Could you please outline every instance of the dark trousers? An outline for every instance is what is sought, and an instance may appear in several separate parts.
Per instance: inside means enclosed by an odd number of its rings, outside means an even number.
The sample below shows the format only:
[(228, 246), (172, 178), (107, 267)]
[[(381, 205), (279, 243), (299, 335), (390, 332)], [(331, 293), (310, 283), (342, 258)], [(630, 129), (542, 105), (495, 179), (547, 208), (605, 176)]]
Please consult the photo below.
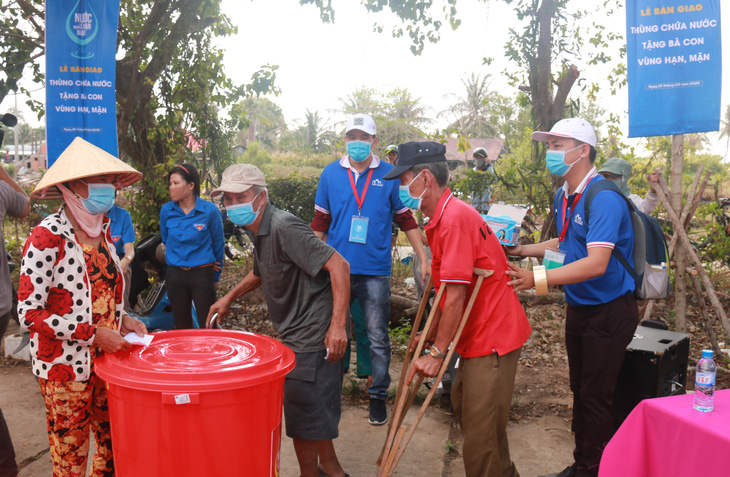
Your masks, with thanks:
[(197, 268), (186, 270), (178, 267), (168, 266), (166, 284), (167, 292), (171, 305), (175, 325), (175, 329), (189, 329), (194, 327), (191, 306), (194, 302), (200, 328), (204, 328), (206, 319), (210, 308), (216, 300), (216, 291), (214, 279), (214, 270), (212, 266)]
[(16, 463), (14, 449), (6, 423), (1, 408), (0, 410), (0, 477), (16, 477), (19, 471)]
[(11, 314), (9, 310), (6, 314), (2, 315), (0, 315), (0, 340), (3, 338), (8, 326), (11, 316)]
[(639, 319), (637, 302), (632, 295), (625, 295), (606, 304), (577, 307), (567, 306), (566, 343), (569, 365), (570, 386), (574, 396), (573, 417), (572, 425), (576, 444), (574, 455), (579, 477), (597, 476), (601, 456), (605, 446), (613, 435), (613, 397), (626, 348), (632, 339)]

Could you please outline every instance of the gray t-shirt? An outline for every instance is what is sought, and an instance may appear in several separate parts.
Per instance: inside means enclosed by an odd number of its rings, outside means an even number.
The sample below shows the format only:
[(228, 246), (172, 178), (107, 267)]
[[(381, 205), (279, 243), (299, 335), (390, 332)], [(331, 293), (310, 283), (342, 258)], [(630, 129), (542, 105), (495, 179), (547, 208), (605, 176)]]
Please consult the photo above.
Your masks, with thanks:
[(332, 316), (333, 298), (329, 272), (322, 269), (336, 251), (317, 237), (306, 223), (290, 213), (277, 209), (271, 204), (267, 204), (254, 243), (255, 252), (253, 273), (261, 278), (265, 297), (272, 321), (281, 338), (282, 342), (298, 353), (321, 351), (325, 349), (324, 340), (330, 325)]
[[(4, 222), (5, 216), (10, 215), (16, 217), (20, 215), (25, 208), (28, 199), (25, 195), (14, 190), (10, 185), (3, 181), (0, 181), (0, 223)], [(0, 227), (0, 316), (4, 315), (10, 311), (12, 304), (12, 294), (11, 281), (6, 254), (4, 236), (2, 227)]]

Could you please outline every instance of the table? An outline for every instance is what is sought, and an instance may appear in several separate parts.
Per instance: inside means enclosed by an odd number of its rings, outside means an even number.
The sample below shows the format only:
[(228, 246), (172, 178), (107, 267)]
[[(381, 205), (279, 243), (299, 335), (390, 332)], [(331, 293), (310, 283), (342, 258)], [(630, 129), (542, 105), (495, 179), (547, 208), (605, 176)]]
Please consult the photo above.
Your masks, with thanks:
[(699, 475), (715, 476), (728, 475), (730, 471), (730, 390), (715, 391), (715, 411), (707, 413), (693, 410), (693, 394), (647, 399), (640, 402), (627, 418), (604, 450), (599, 470), (599, 477), (665, 477)]

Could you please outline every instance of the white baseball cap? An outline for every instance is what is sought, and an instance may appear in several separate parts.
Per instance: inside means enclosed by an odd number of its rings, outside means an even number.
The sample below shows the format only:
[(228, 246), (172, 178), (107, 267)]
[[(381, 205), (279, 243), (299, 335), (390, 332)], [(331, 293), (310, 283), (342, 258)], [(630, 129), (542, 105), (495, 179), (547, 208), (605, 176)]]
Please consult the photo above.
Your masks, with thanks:
[(368, 134), (372, 135), (376, 135), (376, 126), (374, 121), (370, 115), (360, 113), (351, 116), (347, 119), (345, 133), (355, 129), (360, 130)]
[(551, 136), (558, 137), (571, 138), (589, 144), (595, 148), (597, 143), (596, 135), (592, 126), (585, 120), (578, 118), (568, 118), (560, 120), (556, 123), (549, 132), (535, 131), (532, 136), (533, 140), (547, 142)]

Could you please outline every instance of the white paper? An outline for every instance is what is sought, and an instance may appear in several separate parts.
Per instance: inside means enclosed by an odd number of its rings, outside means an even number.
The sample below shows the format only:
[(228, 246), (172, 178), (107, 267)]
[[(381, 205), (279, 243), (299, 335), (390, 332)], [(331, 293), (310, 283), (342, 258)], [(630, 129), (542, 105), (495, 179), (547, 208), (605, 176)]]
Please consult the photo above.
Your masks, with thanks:
[(154, 336), (150, 334), (145, 334), (143, 338), (133, 332), (124, 336), (125, 340), (132, 344), (137, 344), (145, 346), (149, 346), (153, 340)]

